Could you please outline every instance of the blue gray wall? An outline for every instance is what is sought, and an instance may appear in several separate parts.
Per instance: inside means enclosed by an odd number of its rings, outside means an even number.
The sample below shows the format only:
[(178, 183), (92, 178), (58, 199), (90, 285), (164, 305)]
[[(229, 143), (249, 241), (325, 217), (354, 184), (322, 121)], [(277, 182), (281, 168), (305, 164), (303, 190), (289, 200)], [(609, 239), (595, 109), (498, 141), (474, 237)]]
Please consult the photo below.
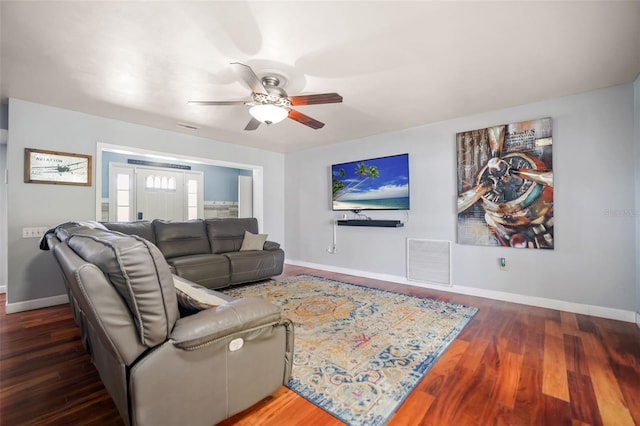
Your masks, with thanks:
[[(8, 162), (9, 166), (8, 205), (8, 299), (10, 303), (63, 295), (65, 290), (48, 253), (38, 251), (36, 239), (21, 239), (21, 227), (54, 225), (69, 219), (94, 219), (96, 188), (30, 184), (22, 183), (24, 147), (30, 147), (95, 155), (96, 142), (170, 153), (178, 145), (182, 155), (264, 166), (264, 229), (277, 241), (284, 242), (289, 261), (358, 273), (362, 271), (385, 278), (406, 277), (406, 237), (456, 241), (456, 215), (455, 136), (456, 132), (550, 116), (553, 120), (556, 240), (555, 251), (542, 251), (457, 245), (452, 248), (453, 285), (483, 294), (492, 291), (632, 312), (640, 310), (640, 282), (636, 254), (638, 226), (640, 207), (636, 205), (640, 156), (640, 81), (630, 84), (442, 122), (284, 155), (170, 132), (16, 100), (10, 100)], [(340, 215), (330, 210), (330, 164), (399, 153), (410, 153), (412, 210), (405, 212), (372, 212), (373, 218), (406, 220), (405, 228), (342, 228), (338, 229), (338, 252), (331, 256), (326, 249), (332, 242), (332, 220)], [(498, 271), (497, 257), (506, 257), (510, 267), (508, 272)]]
[(39, 250), (37, 238), (22, 239), (22, 227), (49, 227), (70, 220), (87, 220), (96, 218), (96, 185), (89, 187), (61, 185), (27, 184), (23, 180), (24, 147), (93, 155), (95, 159), (97, 143), (130, 147), (153, 152), (175, 153), (185, 157), (200, 158), (232, 163), (262, 167), (264, 194), (263, 218), (260, 224), (261, 231), (270, 234), (270, 240), (284, 242), (284, 154), (245, 147), (185, 134), (172, 132), (15, 99), (9, 99), (9, 142), (7, 149), (9, 180), (7, 187), (7, 238), (8, 268), (7, 301), (19, 310), (22, 302), (36, 300), (43, 303), (60, 300), (65, 293), (62, 277), (50, 253)]
[[(386, 278), (406, 278), (406, 237), (452, 241), (452, 283), (467, 292), (480, 294), (505, 293), (624, 311), (626, 318), (636, 310), (636, 221), (631, 212), (635, 209), (634, 108), (634, 87), (630, 84), (437, 123), (286, 155), (285, 211), (287, 257), (292, 261), (360, 274), (361, 270)], [(555, 250), (522, 250), (510, 248), (456, 245), (456, 133), (496, 125), (535, 119), (553, 117), (553, 143), (555, 227)], [(330, 211), (330, 181), (329, 170), (330, 164), (406, 152), (410, 154), (411, 186), (411, 209), (406, 217), (397, 212), (377, 212), (373, 218), (409, 220), (403, 228), (337, 227), (337, 254), (329, 254), (326, 249), (332, 242), (332, 220), (341, 215)], [(505, 256), (509, 265), (509, 271), (499, 271), (497, 260)]]

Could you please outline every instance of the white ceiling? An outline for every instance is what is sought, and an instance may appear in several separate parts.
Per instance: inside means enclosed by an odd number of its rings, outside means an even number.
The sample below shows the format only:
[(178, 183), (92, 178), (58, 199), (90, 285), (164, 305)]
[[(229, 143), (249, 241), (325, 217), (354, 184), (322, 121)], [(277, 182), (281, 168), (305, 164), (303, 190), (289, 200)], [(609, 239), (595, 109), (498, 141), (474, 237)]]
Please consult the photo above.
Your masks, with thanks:
[[(101, 116), (281, 152), (290, 152), (468, 115), (634, 81), (640, 70), (640, 2), (541, 2), (311, 1), (155, 2), (5, 1), (1, 1), (1, 100), (13, 97)], [(303, 106), (296, 109), (327, 124), (315, 131), (291, 120), (250, 132), (242, 130), (250, 118), (247, 106), (188, 106), (187, 100), (247, 100), (251, 91), (234, 75), (229, 62), (247, 63), (260, 75), (272, 70), (286, 76), (288, 95), (337, 92), (345, 98), (341, 104)], [(179, 122), (199, 127), (190, 132), (175, 126)]]

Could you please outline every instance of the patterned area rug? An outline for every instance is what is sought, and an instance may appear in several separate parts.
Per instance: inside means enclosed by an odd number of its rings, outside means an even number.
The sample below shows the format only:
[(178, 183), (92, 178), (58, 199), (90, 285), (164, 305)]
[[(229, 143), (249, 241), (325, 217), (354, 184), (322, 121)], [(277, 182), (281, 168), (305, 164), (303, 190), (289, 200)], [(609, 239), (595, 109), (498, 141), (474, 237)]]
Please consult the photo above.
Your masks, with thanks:
[(260, 296), (283, 307), (284, 314), (295, 323), (294, 364), (288, 387), (313, 403), (350, 425), (381, 425), (385, 423), (438, 358), (477, 312), (477, 308), (389, 292), (307, 275), (298, 276), (227, 290), (226, 294), (236, 297)]

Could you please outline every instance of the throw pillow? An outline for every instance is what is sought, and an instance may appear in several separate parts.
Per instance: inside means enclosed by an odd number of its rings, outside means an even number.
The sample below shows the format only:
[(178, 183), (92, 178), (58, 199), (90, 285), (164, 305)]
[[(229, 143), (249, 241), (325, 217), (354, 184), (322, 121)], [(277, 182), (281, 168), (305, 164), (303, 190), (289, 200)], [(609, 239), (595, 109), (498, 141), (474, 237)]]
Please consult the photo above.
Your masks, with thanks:
[(262, 250), (265, 242), (268, 236), (267, 234), (255, 234), (245, 231), (243, 242), (240, 251), (258, 250)]
[(174, 275), (174, 285), (176, 292), (179, 307), (188, 312), (198, 311), (221, 305), (227, 303), (227, 300), (217, 295), (216, 292), (205, 287), (184, 280)]

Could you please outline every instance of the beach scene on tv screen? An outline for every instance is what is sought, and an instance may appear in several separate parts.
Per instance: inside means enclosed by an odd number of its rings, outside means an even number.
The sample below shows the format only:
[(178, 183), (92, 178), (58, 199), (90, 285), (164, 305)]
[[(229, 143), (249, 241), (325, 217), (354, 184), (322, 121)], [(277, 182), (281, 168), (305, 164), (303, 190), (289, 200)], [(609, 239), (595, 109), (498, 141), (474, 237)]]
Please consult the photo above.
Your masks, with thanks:
[(399, 155), (332, 165), (332, 197), (334, 210), (409, 210), (409, 183), (408, 154)]

